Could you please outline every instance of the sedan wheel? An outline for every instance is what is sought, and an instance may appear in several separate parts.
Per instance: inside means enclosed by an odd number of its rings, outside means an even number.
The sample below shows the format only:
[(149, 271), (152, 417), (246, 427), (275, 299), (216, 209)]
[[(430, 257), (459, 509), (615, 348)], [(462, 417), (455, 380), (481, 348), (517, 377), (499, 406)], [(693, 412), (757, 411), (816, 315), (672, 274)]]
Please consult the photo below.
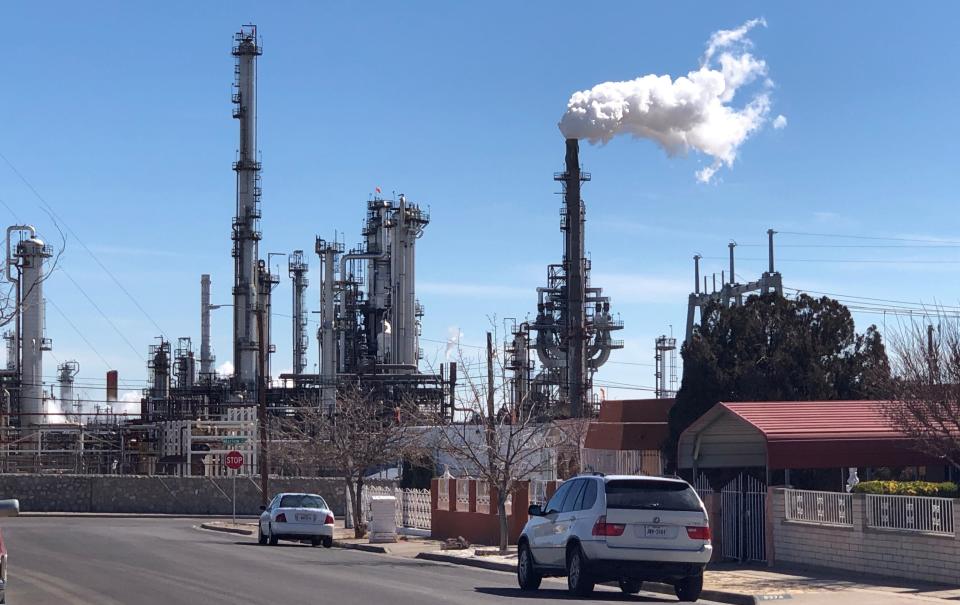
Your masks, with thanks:
[(278, 543), (278, 537), (274, 534), (272, 530), (272, 526), (267, 527), (269, 528), (270, 532), (268, 538), (268, 542), (270, 546), (276, 546)]
[(263, 534), (262, 527), (262, 525), (258, 523), (258, 544), (262, 545), (266, 545), (267, 543), (267, 536)]

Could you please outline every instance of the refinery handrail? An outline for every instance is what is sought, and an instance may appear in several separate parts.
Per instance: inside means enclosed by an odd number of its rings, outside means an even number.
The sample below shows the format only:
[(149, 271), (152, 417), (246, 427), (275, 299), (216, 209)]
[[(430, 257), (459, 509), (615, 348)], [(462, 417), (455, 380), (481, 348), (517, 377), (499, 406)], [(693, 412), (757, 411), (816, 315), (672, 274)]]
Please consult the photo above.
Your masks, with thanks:
[(791, 489), (787, 488), (785, 492), (785, 514), (788, 521), (825, 525), (853, 527), (853, 499), (852, 494), (837, 492)]

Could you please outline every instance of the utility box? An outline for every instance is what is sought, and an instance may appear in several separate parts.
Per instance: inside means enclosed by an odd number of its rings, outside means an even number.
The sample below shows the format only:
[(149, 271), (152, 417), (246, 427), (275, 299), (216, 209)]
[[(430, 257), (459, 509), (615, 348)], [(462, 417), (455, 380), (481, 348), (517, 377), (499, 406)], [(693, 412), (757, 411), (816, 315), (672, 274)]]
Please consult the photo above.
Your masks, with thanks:
[(384, 543), (397, 541), (396, 511), (396, 498), (393, 496), (373, 496), (371, 499), (371, 511), (369, 543)]

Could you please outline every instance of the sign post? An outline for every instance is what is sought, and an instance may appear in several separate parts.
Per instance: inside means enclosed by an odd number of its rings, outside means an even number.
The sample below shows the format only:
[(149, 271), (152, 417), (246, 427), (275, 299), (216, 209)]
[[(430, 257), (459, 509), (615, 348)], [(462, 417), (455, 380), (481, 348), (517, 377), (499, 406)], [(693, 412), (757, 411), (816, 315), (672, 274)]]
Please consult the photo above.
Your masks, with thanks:
[(232, 484), (233, 496), (232, 500), (233, 512), (233, 525), (236, 526), (236, 479), (239, 469), (243, 466), (244, 458), (241, 452), (233, 450), (226, 455), (225, 462), (227, 467), (233, 471), (233, 480)]

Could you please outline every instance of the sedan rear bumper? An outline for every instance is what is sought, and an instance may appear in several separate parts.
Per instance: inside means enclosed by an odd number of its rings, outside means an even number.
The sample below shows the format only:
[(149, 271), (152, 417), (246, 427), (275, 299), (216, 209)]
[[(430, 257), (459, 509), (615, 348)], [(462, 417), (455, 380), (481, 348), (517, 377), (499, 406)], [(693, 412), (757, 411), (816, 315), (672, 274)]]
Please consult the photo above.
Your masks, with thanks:
[(305, 538), (320, 537), (333, 537), (334, 529), (334, 525), (306, 523), (273, 523), (270, 528), (274, 534), (279, 537)]

